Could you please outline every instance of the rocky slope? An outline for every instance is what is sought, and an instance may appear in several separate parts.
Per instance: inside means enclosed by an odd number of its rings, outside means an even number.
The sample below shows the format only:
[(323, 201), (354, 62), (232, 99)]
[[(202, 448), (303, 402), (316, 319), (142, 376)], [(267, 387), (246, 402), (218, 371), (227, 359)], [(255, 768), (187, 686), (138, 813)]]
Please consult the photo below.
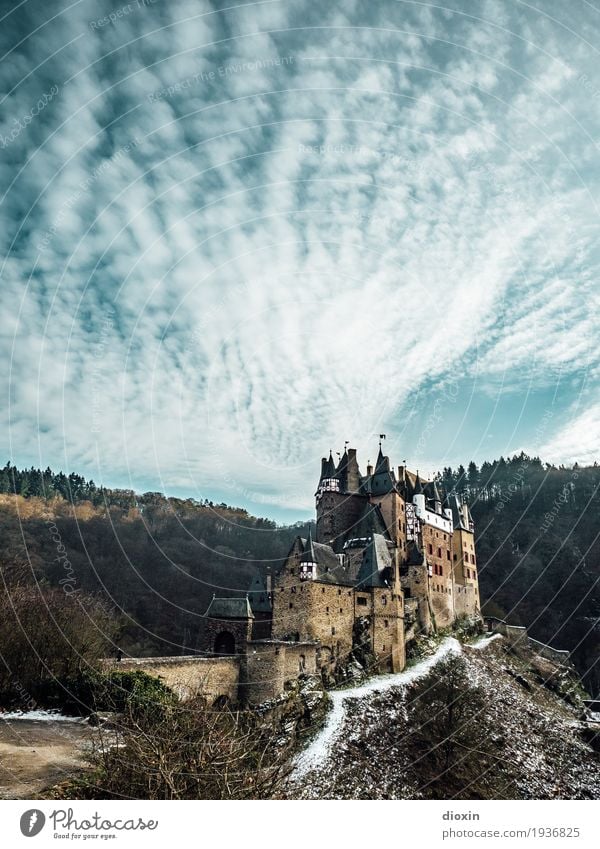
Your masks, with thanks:
[(583, 719), (577, 681), (555, 665), (523, 649), (515, 653), (502, 637), (484, 638), (468, 647), (449, 637), (434, 652), (400, 674), (373, 679), (355, 688), (336, 692), (326, 723), (296, 760), (285, 795), (289, 798), (419, 799), (434, 798), (587, 799), (600, 797), (600, 724)]

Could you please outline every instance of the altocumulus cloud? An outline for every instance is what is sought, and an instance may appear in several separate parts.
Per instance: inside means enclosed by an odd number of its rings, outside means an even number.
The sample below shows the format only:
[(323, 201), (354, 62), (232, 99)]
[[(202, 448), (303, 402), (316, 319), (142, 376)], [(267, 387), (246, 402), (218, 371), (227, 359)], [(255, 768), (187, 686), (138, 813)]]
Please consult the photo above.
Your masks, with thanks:
[[(429, 468), (521, 448), (538, 450), (526, 440), (548, 403), (557, 408), (543, 446), (554, 460), (590, 459), (597, 443), (598, 333), (599, 324), (597, 211), (600, 80), (598, 58), (599, 13), (588, 3), (547, 2), (540, 11), (516, 2), (429, 4), (345, 0), (331, 5), (278, 0), (235, 6), (178, 0), (123, 3), (26, 2), (2, 12), (2, 139), (30, 116), (2, 152), (2, 355), (5, 361), (4, 450), (13, 460), (73, 468), (110, 483), (153, 486), (246, 504), (258, 512), (287, 517), (308, 509), (319, 455), (348, 438), (370, 457), (376, 433), (387, 432), (391, 451), (409, 460), (432, 398), (452, 381), (458, 399), (425, 449)], [(464, 423), (476, 406), (491, 412), (469, 428)], [(504, 427), (494, 428), (493, 412), (502, 398)], [(57, 93), (33, 114), (35, 106), (48, 91)]]

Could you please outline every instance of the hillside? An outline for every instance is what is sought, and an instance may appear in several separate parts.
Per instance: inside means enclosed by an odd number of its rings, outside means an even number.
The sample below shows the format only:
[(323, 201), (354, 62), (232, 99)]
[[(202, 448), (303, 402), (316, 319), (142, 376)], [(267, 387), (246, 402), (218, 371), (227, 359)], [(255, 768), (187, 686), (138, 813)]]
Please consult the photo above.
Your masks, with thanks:
[(581, 710), (577, 705), (577, 688), (555, 666), (525, 651), (516, 656), (502, 637), (485, 638), (470, 646), (463, 646), (454, 638), (446, 638), (433, 654), (401, 673), (373, 679), (354, 688), (335, 692), (328, 721), (296, 760), (285, 797), (289, 798), (382, 799), (597, 799), (600, 795), (600, 723), (580, 723)]
[[(0, 564), (6, 581), (35, 579), (43, 585), (60, 586), (67, 560), (78, 589), (96, 594), (121, 616), (120, 646), (130, 654), (178, 654), (192, 651), (199, 645), (204, 613), (213, 594), (232, 594), (245, 592), (255, 571), (275, 568), (288, 550), (295, 534), (307, 534), (308, 523), (283, 528), (229, 505), (170, 498), (155, 492), (137, 494), (130, 490), (100, 488), (78, 476), (33, 469), (19, 470), (7, 464), (0, 472)], [(565, 468), (552, 466), (523, 454), (509, 459), (443, 471), (438, 478), (445, 491), (455, 489), (470, 502), (475, 521), (481, 596), (485, 612), (527, 626), (532, 637), (569, 651), (591, 694), (600, 693), (600, 590), (600, 470), (597, 466)], [(62, 561), (57, 555), (57, 538), (66, 551)]]
[[(126, 653), (137, 655), (190, 653), (200, 644), (205, 612), (214, 593), (227, 595), (245, 592), (256, 572), (269, 570), (285, 556), (296, 533), (306, 533), (306, 525), (279, 528), (272, 522), (222, 504), (171, 499), (152, 492), (137, 496), (122, 491), (104, 490), (103, 499), (96, 504), (86, 498), (68, 500), (54, 493), (49, 497), (0, 494), (0, 567), (7, 586), (36, 583), (41, 587), (64, 587), (65, 591), (96, 595), (120, 620), (119, 644)], [(10, 602), (0, 606), (10, 616)]]
[(530, 635), (542, 642), (571, 651), (574, 662), (589, 691), (595, 694), (600, 692), (600, 472), (599, 466), (564, 468), (542, 463), (540, 459), (521, 454), (515, 457), (482, 464), (480, 469), (472, 462), (467, 469), (445, 470), (439, 477), (445, 488), (455, 488), (469, 501), (475, 524), (481, 599), (484, 611), (519, 625), (527, 625)]

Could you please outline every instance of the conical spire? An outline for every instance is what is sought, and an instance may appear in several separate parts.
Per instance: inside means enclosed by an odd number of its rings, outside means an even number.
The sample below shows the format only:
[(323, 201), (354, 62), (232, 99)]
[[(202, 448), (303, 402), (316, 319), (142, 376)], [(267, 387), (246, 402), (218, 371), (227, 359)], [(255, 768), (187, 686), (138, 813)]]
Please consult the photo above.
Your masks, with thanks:
[(335, 475), (335, 464), (333, 459), (331, 449), (330, 452), (329, 457), (327, 461), (326, 472), (326, 478), (333, 478)]
[(377, 460), (375, 468), (375, 475), (384, 473), (389, 472), (389, 458), (383, 454), (382, 449), (380, 444)]
[(309, 536), (303, 553), (301, 557), (301, 563), (316, 563), (316, 557), (315, 553), (314, 548), (311, 529), (309, 529)]
[(336, 470), (335, 475), (338, 480), (340, 484), (340, 491), (345, 492), (347, 488), (347, 477), (348, 455), (346, 448), (340, 460), (340, 461)]

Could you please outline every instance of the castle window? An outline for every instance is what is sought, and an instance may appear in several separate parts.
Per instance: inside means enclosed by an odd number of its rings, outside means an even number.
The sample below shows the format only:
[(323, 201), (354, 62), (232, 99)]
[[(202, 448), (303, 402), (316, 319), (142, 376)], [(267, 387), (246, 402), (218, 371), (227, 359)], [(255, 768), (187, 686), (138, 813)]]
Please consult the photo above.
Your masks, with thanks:
[(471, 556), (471, 561), (474, 565), (475, 563), (475, 557), (473, 553)]
[(432, 544), (430, 542), (428, 545), (428, 553), (431, 554), (432, 554), (433, 550)]
[(336, 631), (335, 633), (335, 627), (332, 627), (332, 635), (335, 635)]
[(296, 593), (296, 587), (294, 586), (291, 587), (291, 592), (294, 593)]
[(357, 604), (360, 606), (366, 606), (367, 604), (367, 598), (365, 597), (359, 597), (361, 596), (357, 597)]
[(324, 595), (325, 591), (325, 588), (322, 588), (322, 592)]
[(447, 560), (450, 560), (451, 559), (450, 555), (450, 551), (448, 549), (446, 553), (447, 555)]
[(437, 556), (441, 558), (442, 554), (442, 551), (440, 547), (438, 547), (437, 552)]
[(387, 605), (387, 598), (388, 597), (384, 596), (382, 598), (382, 603), (383, 605)]
[(340, 608), (339, 611), (341, 613), (343, 613), (343, 608)]
[(453, 558), (454, 562), (458, 561), (457, 560), (457, 555), (458, 554), (454, 553)]
[(326, 607), (326, 612), (329, 613), (329, 606)]
[(289, 608), (291, 609), (293, 608), (293, 604), (291, 601), (289, 604)]
[(387, 628), (389, 627), (389, 623), (387, 619), (385, 619), (384, 622), (384, 627)]
[(289, 572), (292, 577), (294, 574), (294, 570), (292, 569), (290, 569)]
[(342, 592), (341, 589), (338, 589), (338, 595), (341, 595)]
[(440, 564), (439, 569), (439, 575), (442, 576), (443, 576), (443, 568)]

